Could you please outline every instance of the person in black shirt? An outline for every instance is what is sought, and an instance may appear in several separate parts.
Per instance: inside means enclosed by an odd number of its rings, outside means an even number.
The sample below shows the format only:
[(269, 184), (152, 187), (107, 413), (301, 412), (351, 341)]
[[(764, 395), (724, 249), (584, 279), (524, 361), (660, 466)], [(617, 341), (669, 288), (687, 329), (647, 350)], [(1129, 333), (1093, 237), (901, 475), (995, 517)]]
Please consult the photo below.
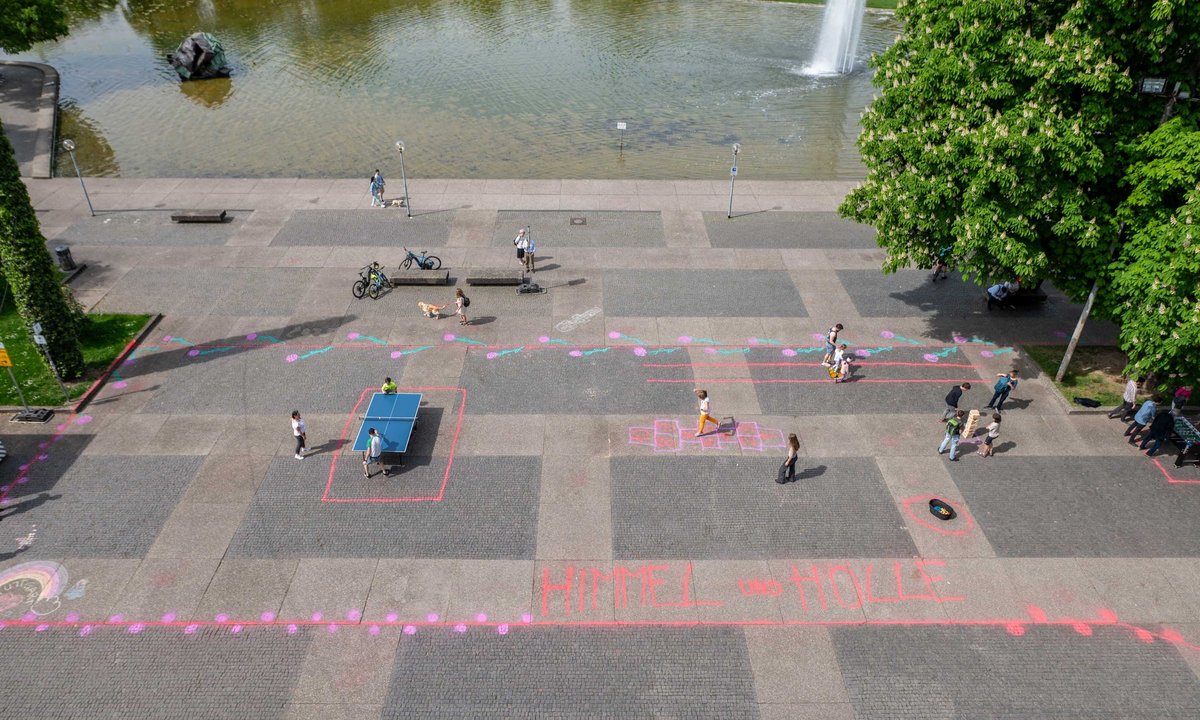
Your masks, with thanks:
[(945, 398), (947, 408), (940, 422), (945, 422), (956, 414), (958, 410), (958, 404), (964, 391), (968, 390), (972, 387), (969, 382), (965, 382), (952, 388)]
[(1174, 416), (1169, 409), (1163, 409), (1158, 412), (1151, 424), (1149, 430), (1140, 444), (1140, 449), (1145, 450), (1153, 439), (1153, 445), (1146, 454), (1153, 457), (1169, 436), (1174, 427)]

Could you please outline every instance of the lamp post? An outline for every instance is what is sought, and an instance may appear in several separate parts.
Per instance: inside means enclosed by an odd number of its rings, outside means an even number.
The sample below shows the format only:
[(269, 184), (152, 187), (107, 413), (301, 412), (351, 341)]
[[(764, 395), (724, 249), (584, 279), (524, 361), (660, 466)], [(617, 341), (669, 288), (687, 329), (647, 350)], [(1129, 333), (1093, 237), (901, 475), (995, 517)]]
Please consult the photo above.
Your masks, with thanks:
[(403, 141), (397, 140), (395, 146), (400, 155), (402, 178), (404, 193), (404, 201), (406, 212), (408, 218), (412, 217), (407, 184), (405, 165), (404, 159), (405, 147)]
[(82, 187), (89, 209), (91, 216), (96, 216), (92, 205), (83, 179), (75, 157), (75, 153), (76, 145), (72, 139), (64, 139), (61, 146), (69, 153), (74, 167)]
[(737, 160), (741, 147), (739, 143), (733, 143), (732, 147), (733, 161), (730, 171), (731, 182), (730, 183), (730, 190), (729, 209), (726, 217), (731, 220), (732, 216), (734, 189), (734, 185), (737, 174)]

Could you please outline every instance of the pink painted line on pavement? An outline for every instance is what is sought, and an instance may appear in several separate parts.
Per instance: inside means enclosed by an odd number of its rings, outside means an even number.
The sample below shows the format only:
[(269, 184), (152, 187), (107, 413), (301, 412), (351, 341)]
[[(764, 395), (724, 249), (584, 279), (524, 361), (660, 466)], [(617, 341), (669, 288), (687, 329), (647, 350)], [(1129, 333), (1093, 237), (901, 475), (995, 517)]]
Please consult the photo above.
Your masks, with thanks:
[[(679, 368), (677, 367), (694, 368), (717, 367), (817, 367), (822, 365), (818, 362), (748, 362), (744, 363), (643, 363), (643, 367)], [(853, 365), (865, 366), (940, 367), (965, 368), (974, 368), (974, 365), (967, 363), (946, 363), (882, 361), (874, 361), (855, 359)]]
[[(664, 379), (652, 378), (645, 381), (649, 383), (660, 383), (701, 384), (707, 385), (737, 383), (762, 384), (808, 384), (823, 383), (832, 384), (832, 380), (827, 378), (807, 379), (774, 379), (758, 380), (746, 378), (714, 379), (697, 380), (693, 379)], [(867, 384), (908, 383), (948, 383), (978, 381), (978, 378), (969, 378), (965, 380), (957, 380), (953, 378), (929, 379), (865, 379), (855, 379), (844, 384), (850, 385)]]

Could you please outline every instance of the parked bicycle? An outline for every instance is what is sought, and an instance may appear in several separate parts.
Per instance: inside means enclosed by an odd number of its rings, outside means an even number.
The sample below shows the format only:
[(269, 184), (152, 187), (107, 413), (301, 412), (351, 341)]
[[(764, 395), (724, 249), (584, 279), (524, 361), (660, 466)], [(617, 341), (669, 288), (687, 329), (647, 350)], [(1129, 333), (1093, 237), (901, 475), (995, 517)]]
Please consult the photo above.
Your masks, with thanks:
[(360, 278), (353, 285), (352, 292), (355, 298), (360, 299), (365, 295), (369, 295), (372, 299), (377, 299), (382, 289), (391, 287), (391, 281), (384, 273), (378, 262), (372, 262), (371, 265), (363, 267), (359, 272)]
[(435, 270), (441, 268), (441, 260), (436, 256), (427, 254), (427, 251), (423, 250), (419, 256), (410, 251), (405, 246), (406, 256), (400, 266), (401, 268), (407, 270), (411, 268), (412, 264), (415, 260), (419, 268), (425, 270)]

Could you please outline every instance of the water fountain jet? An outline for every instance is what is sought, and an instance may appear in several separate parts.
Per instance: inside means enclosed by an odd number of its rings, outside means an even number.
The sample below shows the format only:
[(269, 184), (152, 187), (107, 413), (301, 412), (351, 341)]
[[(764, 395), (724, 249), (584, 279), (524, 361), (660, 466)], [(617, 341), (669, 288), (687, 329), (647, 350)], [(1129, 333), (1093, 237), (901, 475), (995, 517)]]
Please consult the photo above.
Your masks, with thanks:
[(805, 74), (819, 75), (848, 74), (853, 70), (865, 6), (865, 0), (827, 0), (821, 31), (812, 62), (805, 70)]

